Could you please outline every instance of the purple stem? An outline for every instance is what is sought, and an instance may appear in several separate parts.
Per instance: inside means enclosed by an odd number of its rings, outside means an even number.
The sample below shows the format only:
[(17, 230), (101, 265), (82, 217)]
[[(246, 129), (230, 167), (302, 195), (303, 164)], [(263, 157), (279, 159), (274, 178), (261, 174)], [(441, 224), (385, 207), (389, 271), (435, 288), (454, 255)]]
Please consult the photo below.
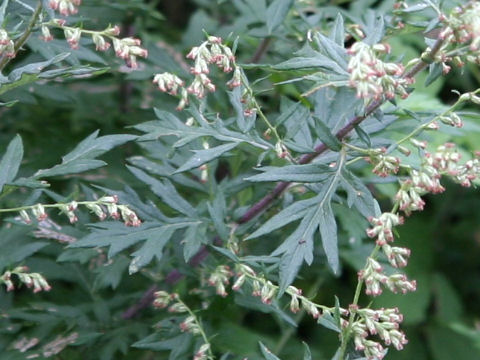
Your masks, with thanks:
[[(283, 192), (291, 183), (289, 182), (279, 182), (273, 190), (252, 206), (238, 221), (239, 224), (246, 223), (264, 211), (276, 198), (280, 196)], [(382, 99), (374, 101), (367, 106), (363, 115), (358, 115), (354, 117), (341, 129), (336, 134), (337, 139), (341, 141), (358, 125), (380, 107), (386, 100)], [(440, 49), (443, 43), (443, 40), (438, 39), (428, 55), (421, 58), (422, 61), (417, 64), (402, 77), (405, 78), (412, 78), (426, 67), (433, 61), (435, 55)], [(301, 164), (306, 164), (310, 162), (328, 149), (323, 143), (321, 143), (315, 147), (314, 152), (302, 155), (297, 163)]]

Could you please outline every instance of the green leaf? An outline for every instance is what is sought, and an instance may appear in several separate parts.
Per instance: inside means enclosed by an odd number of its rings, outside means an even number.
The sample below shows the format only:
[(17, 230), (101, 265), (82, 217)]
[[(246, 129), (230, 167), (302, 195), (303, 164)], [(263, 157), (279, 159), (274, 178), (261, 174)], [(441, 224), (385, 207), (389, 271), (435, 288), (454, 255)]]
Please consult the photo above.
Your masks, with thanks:
[(274, 301), (270, 304), (264, 304), (260, 298), (253, 296), (249, 294), (236, 294), (235, 299), (235, 304), (244, 308), (250, 309), (261, 312), (269, 314), (275, 314), (287, 323), (293, 327), (297, 327), (296, 323), (286, 312), (279, 308), (277, 301)]
[(318, 117), (314, 116), (315, 120), (315, 127), (317, 135), (322, 142), (330, 149), (334, 151), (340, 151), (342, 147), (341, 143), (335, 135), (333, 135), (329, 127), (321, 120)]
[(304, 261), (310, 264), (313, 260), (313, 235), (315, 231), (315, 227), (312, 226), (312, 217), (315, 215), (312, 211), (310, 216), (306, 215), (297, 229), (289, 238), (294, 238), (298, 239), (294, 246), (290, 246), (288, 250), (285, 252), (280, 261), (280, 268), (279, 297), (286, 289), (293, 281), (296, 277)]
[(242, 102), (242, 93), (240, 87), (235, 87), (232, 91), (228, 92), (229, 99), (235, 111), (236, 115), (236, 122), (239, 129), (244, 133), (248, 132), (252, 127), (255, 123), (256, 115), (246, 116), (244, 110)]
[(277, 356), (272, 353), (262, 342), (259, 342), (261, 350), (262, 353), (265, 359), (266, 360), (280, 360)]
[(10, 186), (22, 187), (26, 187), (34, 189), (39, 188), (46, 188), (50, 186), (46, 181), (40, 181), (30, 178), (25, 178), (21, 177), (23, 178), (19, 178), (14, 181), (9, 183)]
[(372, 147), (370, 137), (366, 131), (362, 129), (363, 128), (359, 125), (358, 125), (354, 127), (355, 131), (359, 137), (359, 138), (366, 146), (370, 148)]
[(0, 192), (1, 194), (4, 185), (14, 180), (18, 172), (19, 167), (23, 157), (23, 147), (22, 140), (18, 134), (9, 144), (5, 153), (2, 158), (0, 162)]
[(341, 331), (340, 327), (339, 327), (335, 318), (329, 313), (324, 313), (318, 318), (317, 323), (323, 326), (328, 329), (332, 330), (338, 333), (342, 332)]
[(331, 40), (332, 40), (337, 44), (342, 47), (344, 46), (345, 37), (345, 33), (344, 22), (342, 15), (338, 13), (329, 36)]
[(26, 65), (15, 69), (7, 76), (0, 75), (0, 95), (18, 87), (35, 82), (43, 79), (47, 80), (62, 77), (66, 77), (82, 75), (82, 76), (100, 74), (106, 71), (108, 68), (97, 68), (86, 66), (80, 66), (66, 67), (44, 71), (43, 70), (47, 67), (65, 60), (71, 53), (61, 53), (48, 60), (42, 62), (32, 63)]
[(199, 166), (219, 157), (226, 152), (236, 147), (240, 143), (229, 143), (223, 145), (217, 146), (209, 149), (199, 150), (193, 150), (194, 154), (190, 159), (174, 172), (174, 174), (190, 170), (194, 168), (198, 168)]
[(425, 87), (429, 86), (431, 84), (442, 75), (443, 70), (442, 69), (442, 64), (440, 63), (432, 63), (434, 64), (430, 64), (428, 76), (426, 78), (425, 83)]
[(189, 177), (182, 174), (176, 174), (172, 175), (176, 169), (168, 163), (161, 164), (150, 160), (142, 156), (136, 156), (128, 158), (128, 162), (132, 165), (136, 167), (146, 171), (151, 174), (163, 177), (167, 177), (173, 181), (181, 185), (192, 188), (198, 191), (205, 192), (205, 187), (197, 181), (194, 180)]
[(332, 173), (332, 169), (325, 165), (314, 163), (316, 164), (294, 165), (288, 165), (281, 167), (270, 167), (268, 166), (257, 169), (264, 172), (263, 173), (245, 178), (245, 180), (254, 182), (273, 181), (304, 182), (302, 183), (317, 182), (321, 182), (327, 179)]
[(93, 287), (95, 289), (100, 289), (110, 287), (113, 289), (117, 288), (123, 276), (123, 273), (126, 269), (128, 265), (129, 261), (124, 257), (115, 258), (111, 263), (104, 266), (97, 267), (95, 271), (97, 275), (94, 282)]
[(165, 340), (165, 335), (158, 333), (153, 334), (145, 338), (132, 344), (131, 346), (136, 348), (145, 349), (156, 351), (169, 350), (173, 351), (175, 350), (177, 354), (185, 353), (191, 345), (192, 341), (192, 335), (188, 333), (182, 334)]
[[(295, 230), (271, 255), (276, 256), (283, 254), (280, 264), (280, 289), (279, 293), (282, 293), (290, 284), (296, 276), (303, 262), (311, 263), (313, 259), (313, 237), (316, 229), (319, 229), (322, 239), (323, 247), (329, 264), (335, 274), (339, 271), (338, 249), (337, 242), (337, 228), (335, 219), (331, 206), (331, 201), (341, 179), (341, 174), (344, 166), (345, 154), (341, 153), (339, 159), (335, 173), (322, 185), (317, 196), (308, 200), (311, 202), (309, 207), (297, 214), (292, 214), (290, 217), (296, 219), (303, 218), (299, 225)], [(281, 217), (278, 225), (282, 225), (289, 222), (289, 220)], [(272, 224), (277, 227), (277, 222)]]
[(334, 273), (338, 275), (339, 269), (338, 244), (337, 237), (337, 228), (335, 218), (329, 201), (322, 203), (321, 212), (319, 218), (319, 229), (321, 236), (323, 248), (327, 257), (328, 262)]
[(88, 235), (69, 246), (69, 248), (98, 247), (109, 246), (108, 257), (111, 258), (120, 252), (142, 241), (146, 241), (141, 248), (132, 254), (134, 257), (130, 265), (130, 272), (132, 273), (137, 271), (142, 267), (148, 264), (155, 257), (161, 259), (163, 252), (163, 248), (170, 239), (176, 230), (199, 224), (199, 221), (181, 221), (167, 224), (158, 223), (158, 222), (145, 223), (138, 227), (127, 227), (123, 224), (116, 222), (109, 222), (98, 224), (92, 227), (92, 232)]
[(293, 3), (293, 0), (274, 0), (268, 7), (266, 13), (266, 23), (269, 35), (272, 34), (277, 27), (282, 24), (286, 17)]
[(218, 189), (216, 196), (212, 204), (207, 202), (207, 208), (213, 223), (217, 232), (221, 239), (225, 241), (228, 240), (229, 234), (229, 229), (225, 223), (226, 210), (226, 206), (225, 199), (222, 189)]
[(165, 230), (161, 230), (161, 237), (155, 236), (148, 238), (140, 249), (130, 255), (134, 257), (130, 263), (129, 268), (129, 274), (131, 275), (139, 271), (143, 267), (149, 264), (153, 259), (153, 258), (157, 258), (157, 260), (161, 260), (163, 253), (163, 249), (173, 234), (176, 230), (176, 228), (168, 228)]
[(304, 111), (308, 112), (308, 109), (305, 108), (301, 102), (296, 102), (291, 105), (279, 115), (275, 122), (276, 127), (280, 126), (282, 124), (286, 121), (287, 121), (291, 118), (296, 116), (299, 112), (304, 112)]
[(312, 357), (310, 349), (307, 343), (303, 342), (304, 348), (304, 356), (303, 360), (312, 360)]
[(152, 192), (159, 196), (164, 202), (172, 208), (185, 215), (191, 218), (197, 217), (197, 213), (195, 209), (182, 197), (180, 195), (170, 181), (166, 179), (160, 181), (148, 175), (144, 172), (134, 167), (128, 166), (126, 167), (131, 171), (133, 175), (146, 184), (149, 185)]
[(293, 203), (279, 213), (275, 215), (267, 221), (258, 229), (253, 233), (246, 238), (247, 240), (255, 238), (271, 232), (305, 216), (309, 208), (313, 206), (318, 203), (319, 199), (316, 197), (308, 199), (297, 201)]
[[(0, 263), (5, 264), (11, 264), (9, 265), (15, 264), (24, 260), (38, 251), (43, 248), (49, 244), (46, 242), (32, 242), (27, 244), (16, 245), (15, 248), (11, 249), (4, 254), (0, 255)], [(2, 267), (0, 265), (0, 270)]]
[(356, 210), (366, 218), (373, 216), (375, 217), (380, 215), (380, 209), (378, 204), (367, 187), (362, 180), (358, 178), (351, 172), (343, 168), (340, 186), (347, 192), (347, 203), (349, 207), (354, 206)]
[(193, 256), (197, 254), (205, 240), (205, 230), (199, 227), (198, 223), (187, 228), (184, 235), (183, 242), (182, 240), (183, 246), (183, 253), (185, 262), (190, 261)]
[(175, 116), (168, 112), (155, 109), (155, 114), (161, 121), (151, 121), (134, 126), (134, 128), (147, 134), (138, 138), (138, 141), (143, 141), (156, 140), (160, 137), (169, 136), (175, 136), (180, 139), (172, 146), (177, 147), (181, 147), (200, 137), (209, 136), (223, 142), (246, 142), (254, 146), (266, 150), (274, 147), (257, 135), (244, 134), (227, 129), (220, 120), (211, 125), (203, 119), (203, 115), (199, 114), (195, 118), (199, 123), (200, 126), (187, 126)]
[(0, 25), (3, 29), (4, 25), (4, 21), (7, 5), (8, 7), (9, 0), (4, 0), (0, 6)]
[(336, 62), (330, 59), (324, 55), (318, 53), (313, 57), (295, 57), (273, 66), (272, 67), (273, 70), (296, 70), (315, 69), (320, 68), (328, 72), (333, 72), (341, 74), (348, 74), (345, 70), (340, 67)]
[(94, 169), (106, 165), (106, 163), (102, 161), (93, 159), (116, 147), (137, 138), (135, 135), (110, 135), (98, 137), (98, 130), (97, 130), (77, 145), (75, 149), (62, 158), (62, 163), (55, 166), (49, 169), (40, 170), (35, 173), (34, 178), (40, 178), (64, 175), (74, 174)]

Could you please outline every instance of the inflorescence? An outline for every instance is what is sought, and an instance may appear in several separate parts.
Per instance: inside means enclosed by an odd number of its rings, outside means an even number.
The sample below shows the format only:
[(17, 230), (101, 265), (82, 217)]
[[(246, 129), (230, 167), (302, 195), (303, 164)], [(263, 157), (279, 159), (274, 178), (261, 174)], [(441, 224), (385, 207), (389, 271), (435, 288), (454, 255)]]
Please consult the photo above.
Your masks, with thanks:
[(100, 220), (104, 220), (109, 216), (114, 220), (123, 219), (126, 226), (140, 226), (141, 222), (136, 213), (126, 205), (118, 204), (118, 197), (115, 195), (111, 196), (104, 196), (94, 201), (72, 201), (68, 203), (43, 204), (39, 203), (34, 205), (19, 207), (21, 208), (4, 209), (0, 209), (0, 212), (18, 212), (22, 221), (27, 224), (31, 224), (31, 215), (39, 221), (45, 220), (48, 216), (46, 210), (50, 208), (55, 208), (68, 217), (70, 223), (74, 223), (78, 221), (76, 212), (79, 207), (84, 207), (97, 216)]
[[(78, 49), (82, 35), (90, 36), (98, 51), (106, 51), (113, 45), (116, 56), (124, 60), (127, 66), (134, 69), (138, 68), (137, 57), (141, 57), (146, 58), (148, 55), (148, 51), (141, 47), (141, 40), (133, 37), (119, 38), (120, 30), (119, 26), (108, 26), (105, 30), (99, 31), (88, 30), (77, 27), (66, 26), (67, 21), (64, 19), (55, 19), (41, 24), (42, 40), (47, 41), (54, 40), (50, 30), (52, 28), (57, 28), (63, 31), (65, 38), (72, 49)], [(78, 10), (77, 7), (82, 2), (79, 0), (51, 0), (49, 4), (51, 8), (58, 11), (65, 16), (76, 14)]]
[(186, 57), (194, 61), (194, 65), (190, 68), (190, 72), (195, 76), (193, 82), (187, 87), (185, 87), (185, 82), (175, 75), (167, 72), (155, 75), (153, 81), (158, 87), (160, 91), (175, 95), (180, 91), (180, 101), (177, 107), (178, 110), (182, 110), (189, 102), (188, 95), (190, 94), (200, 99), (204, 98), (207, 92), (213, 92), (217, 89), (208, 76), (210, 72), (209, 65), (215, 65), (226, 73), (233, 72), (233, 78), (226, 84), (231, 88), (241, 86), (241, 71), (235, 62), (235, 57), (229, 47), (223, 44), (221, 38), (209, 35), (207, 40), (197, 47), (193, 47)]

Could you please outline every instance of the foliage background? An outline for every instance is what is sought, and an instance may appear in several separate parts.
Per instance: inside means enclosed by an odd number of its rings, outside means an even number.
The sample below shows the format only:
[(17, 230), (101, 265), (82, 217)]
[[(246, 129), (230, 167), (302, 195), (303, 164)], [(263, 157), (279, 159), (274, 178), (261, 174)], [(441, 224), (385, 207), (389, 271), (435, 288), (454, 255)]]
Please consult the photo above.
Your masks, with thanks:
[[(262, 1), (139, 1), (107, 1), (85, 0), (81, 8), (81, 14), (92, 27), (103, 28), (109, 24), (121, 24), (126, 34), (141, 36), (150, 54), (138, 71), (129, 72), (112, 56), (94, 53), (88, 43), (66, 60), (74, 65), (88, 63), (97, 68), (110, 67), (114, 69), (90, 78), (40, 82), (1, 95), (1, 101), (20, 100), (15, 106), (0, 108), (0, 154), (16, 133), (22, 136), (26, 152), (20, 176), (29, 176), (38, 169), (52, 166), (81, 140), (99, 128), (101, 135), (136, 132), (128, 127), (154, 118), (153, 106), (175, 112), (176, 100), (155, 90), (149, 81), (155, 72), (169, 71), (188, 76), (182, 58), (190, 48), (203, 40), (203, 30), (217, 36), (240, 35), (238, 47), (239, 62), (278, 63), (291, 56), (292, 49), (299, 49), (307, 25), (290, 19), (273, 35), (260, 59), (255, 57), (265, 35), (265, 19), (255, 6), (261, 7)], [(8, 225), (7, 219), (1, 218), (0, 246), (14, 246), (33, 241), (45, 242), (43, 248), (23, 262), (31, 268), (42, 272), (55, 287), (52, 292), (33, 295), (26, 288), (12, 294), (0, 289), (0, 351), (2, 359), (23, 359), (23, 355), (11, 349), (12, 341), (24, 335), (50, 340), (57, 334), (80, 328), (81, 341), (63, 351), (57, 359), (167, 359), (167, 352), (155, 353), (130, 346), (153, 332), (151, 326), (163, 316), (149, 307), (132, 319), (122, 319), (122, 314), (152, 285), (152, 278), (138, 274), (127, 277), (128, 253), (119, 255), (113, 263), (123, 270), (121, 274), (110, 266), (91, 271), (91, 250), (85, 250), (83, 259), (67, 250), (75, 261), (69, 261), (62, 244), (33, 238), (29, 228)], [(414, 214), (400, 229), (400, 237), (413, 252), (408, 270), (409, 276), (418, 280), (418, 291), (404, 296), (384, 295), (374, 302), (380, 306), (399, 306), (405, 317), (404, 327), (410, 342), (403, 352), (390, 351), (388, 359), (480, 359), (480, 234), (479, 191), (449, 184), (447, 193), (428, 198), (425, 212)], [(301, 359), (303, 355), (302, 340), (310, 345), (314, 359), (330, 359), (337, 346), (336, 335), (305, 318), (283, 345), (278, 343), (286, 328), (268, 314), (236, 307), (230, 298), (224, 299), (213, 297), (204, 317), (210, 319), (208, 331), (217, 334), (212, 341), (219, 350), (231, 350), (252, 360), (260, 357), (258, 341), (265, 343), (283, 359)], [(73, 197), (91, 191), (92, 185), (121, 190), (126, 183), (136, 190), (141, 197), (160, 203), (126, 168), (125, 159), (143, 152), (139, 144), (129, 143), (104, 155), (108, 167), (71, 177), (54, 178), (50, 191)], [(420, 112), (437, 109), (453, 101), (452, 88), (462, 92), (474, 90), (480, 82), (480, 72), (476, 66), (467, 66), (460, 77), (457, 69), (430, 87), (420, 87), (408, 100), (410, 107)], [(315, 266), (303, 272), (300, 282), (307, 291), (310, 283), (321, 281), (316, 302), (331, 303), (334, 295), (348, 300), (356, 283), (356, 271), (345, 265), (340, 278), (318, 276)], [(332, 6), (337, 5), (355, 15), (367, 8), (386, 9), (392, 6), (392, 1), (318, 1), (309, 2), (321, 8), (316, 25), (321, 29), (336, 11)], [(270, 78), (260, 84), (266, 91), (260, 98), (265, 111), (271, 113), (278, 111), (281, 96), (298, 99), (298, 89), (289, 85), (276, 86), (271, 90), (272, 84), (286, 79), (282, 73), (273, 73)], [(448, 135), (467, 150), (478, 150), (480, 125), (478, 110), (464, 130)], [(422, 49), (422, 38), (416, 32), (390, 39), (394, 53), (412, 57)], [(29, 39), (29, 49), (15, 59), (15, 66), (48, 57), (46, 47), (37, 37)], [(29, 192), (18, 192), (13, 196), (0, 198), (2, 207), (14, 207), (34, 196)], [(212, 97), (210, 106), (220, 112), (231, 112), (227, 98), (219, 92)], [(238, 166), (253, 167), (255, 159), (229, 159), (230, 167)], [(267, 74), (260, 69), (252, 69), (247, 73), (251, 81)], [(65, 226), (63, 231), (73, 236), (81, 235), (83, 228)], [(429, 134), (431, 143), (441, 144), (448, 136)], [(267, 253), (270, 245), (256, 242), (255, 251)], [(177, 286), (183, 292), (193, 284), (188, 278)], [(188, 301), (196, 308), (202, 306), (198, 297), (192, 296)], [(57, 47), (70, 51), (66, 42), (58, 40)], [(250, 203), (253, 194), (245, 192), (244, 204)], [(382, 192), (388, 194), (392, 191), (385, 185)], [(344, 259), (354, 263), (353, 255)], [(63, 262), (54, 261), (63, 254)]]

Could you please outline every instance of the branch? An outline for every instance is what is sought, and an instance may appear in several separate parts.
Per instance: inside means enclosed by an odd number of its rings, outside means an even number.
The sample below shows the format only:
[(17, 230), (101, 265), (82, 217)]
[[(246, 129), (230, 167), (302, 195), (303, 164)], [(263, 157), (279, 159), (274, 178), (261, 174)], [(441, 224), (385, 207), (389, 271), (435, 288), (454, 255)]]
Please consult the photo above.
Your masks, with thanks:
[(272, 39), (271, 37), (267, 37), (262, 40), (259, 45), (249, 62), (252, 63), (258, 63), (263, 56), (267, 50), (270, 44)]
[[(252, 206), (238, 221), (239, 224), (246, 223), (264, 211), (277, 197), (281, 195), (286, 188), (292, 183), (288, 182), (279, 182), (273, 190)], [(387, 100), (383, 99), (372, 101), (367, 107), (363, 115), (358, 115), (354, 117), (341, 129), (336, 134), (337, 139), (341, 141), (358, 125), (364, 120), (378, 109)], [(443, 44), (443, 40), (438, 39), (433, 47), (426, 56), (422, 56), (421, 61), (417, 64), (404, 75), (403, 78), (413, 78), (421, 71), (427, 67), (432, 61), (438, 51), (439, 51)], [(314, 152), (301, 156), (298, 163), (301, 164), (305, 164), (309, 163), (318, 156), (325, 152), (328, 148), (325, 144), (321, 143), (315, 147)]]

